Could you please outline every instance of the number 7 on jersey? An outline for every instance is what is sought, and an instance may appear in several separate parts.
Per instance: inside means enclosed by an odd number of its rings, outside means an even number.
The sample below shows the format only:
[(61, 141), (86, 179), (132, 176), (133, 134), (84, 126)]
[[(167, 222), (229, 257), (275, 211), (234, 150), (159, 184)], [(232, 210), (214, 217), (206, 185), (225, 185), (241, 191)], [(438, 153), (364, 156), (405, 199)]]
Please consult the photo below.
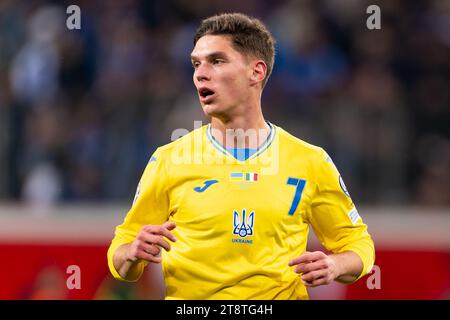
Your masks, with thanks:
[(289, 185), (295, 186), (296, 188), (293, 200), (288, 214), (292, 216), (295, 212), (301, 199), (302, 193), (304, 189), (305, 183), (306, 185), (306, 180), (289, 177), (287, 183)]

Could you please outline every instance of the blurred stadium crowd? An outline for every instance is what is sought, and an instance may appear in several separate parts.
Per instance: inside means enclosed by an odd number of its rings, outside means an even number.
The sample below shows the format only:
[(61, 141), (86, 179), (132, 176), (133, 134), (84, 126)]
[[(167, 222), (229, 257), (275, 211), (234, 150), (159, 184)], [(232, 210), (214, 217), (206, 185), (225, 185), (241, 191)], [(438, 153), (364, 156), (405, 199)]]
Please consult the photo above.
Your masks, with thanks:
[[(157, 146), (170, 142), (172, 130), (179, 128), (193, 130), (193, 120), (201, 120), (206, 124), (192, 81), (192, 69), (189, 57), (194, 32), (201, 19), (215, 13), (238, 11), (257, 16), (267, 23), (277, 41), (277, 55), (273, 73), (263, 95), (263, 110), (267, 119), (306, 141), (324, 147), (336, 162), (356, 204), (413, 204), (431, 206), (450, 206), (450, 2), (438, 0), (368, 2), (356, 0), (290, 1), (173, 0), (169, 1), (30, 1), (0, 0), (0, 199), (50, 203), (61, 201), (131, 201), (139, 178), (150, 156)], [(81, 8), (81, 30), (66, 29), (66, 7), (75, 3)], [(366, 7), (377, 3), (381, 9), (381, 30), (368, 30)]]

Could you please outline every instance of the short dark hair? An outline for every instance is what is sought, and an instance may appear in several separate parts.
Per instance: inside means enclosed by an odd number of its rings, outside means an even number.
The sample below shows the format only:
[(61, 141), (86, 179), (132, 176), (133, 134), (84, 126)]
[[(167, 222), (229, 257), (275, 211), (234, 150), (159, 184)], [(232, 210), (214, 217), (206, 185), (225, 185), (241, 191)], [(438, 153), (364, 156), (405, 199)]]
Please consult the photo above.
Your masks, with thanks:
[(275, 41), (267, 28), (259, 19), (239, 13), (225, 13), (213, 16), (203, 20), (196, 32), (194, 38), (194, 47), (200, 38), (206, 35), (227, 35), (231, 36), (232, 46), (238, 51), (244, 54), (248, 54), (261, 59), (266, 63), (267, 67), (266, 77), (263, 82), (263, 88), (272, 71), (275, 57)]

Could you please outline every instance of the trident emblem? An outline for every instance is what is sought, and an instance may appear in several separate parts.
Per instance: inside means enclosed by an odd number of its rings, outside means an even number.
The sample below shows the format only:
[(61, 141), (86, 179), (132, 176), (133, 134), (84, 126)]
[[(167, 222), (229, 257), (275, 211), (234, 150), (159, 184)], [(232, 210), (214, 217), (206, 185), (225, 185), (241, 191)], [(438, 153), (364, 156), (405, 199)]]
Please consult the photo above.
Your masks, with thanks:
[(233, 227), (234, 225), (233, 234), (234, 234), (238, 235), (243, 238), (247, 236), (253, 235), (254, 217), (254, 212), (252, 211), (249, 215), (247, 221), (246, 220), (246, 209), (243, 209), (242, 214), (242, 219), (241, 219), (238, 211), (234, 210)]

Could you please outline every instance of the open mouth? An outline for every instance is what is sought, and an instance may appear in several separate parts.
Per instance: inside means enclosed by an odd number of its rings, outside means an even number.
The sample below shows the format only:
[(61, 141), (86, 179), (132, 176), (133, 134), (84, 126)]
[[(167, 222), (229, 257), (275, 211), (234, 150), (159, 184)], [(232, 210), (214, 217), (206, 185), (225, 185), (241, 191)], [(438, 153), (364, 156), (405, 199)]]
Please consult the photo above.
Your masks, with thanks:
[(206, 98), (213, 95), (215, 92), (207, 88), (203, 88), (199, 90), (199, 93), (202, 98)]

